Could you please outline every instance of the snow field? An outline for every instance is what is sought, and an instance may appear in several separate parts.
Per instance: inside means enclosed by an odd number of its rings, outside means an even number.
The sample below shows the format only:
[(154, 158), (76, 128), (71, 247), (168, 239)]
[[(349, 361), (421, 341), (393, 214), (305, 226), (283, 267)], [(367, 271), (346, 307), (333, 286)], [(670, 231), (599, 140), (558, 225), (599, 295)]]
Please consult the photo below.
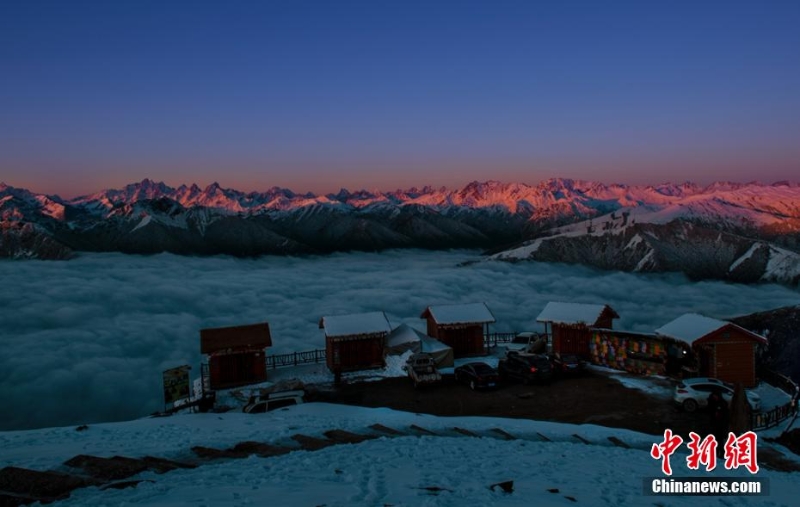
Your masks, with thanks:
[[(356, 445), (337, 445), (313, 452), (299, 450), (283, 456), (210, 462), (192, 470), (180, 470), (161, 475), (148, 472), (138, 477), (148, 481), (126, 490), (79, 489), (58, 505), (193, 505), (198, 506), (245, 505), (408, 506), (530, 505), (545, 506), (578, 505), (601, 506), (632, 505), (692, 506), (741, 505), (791, 506), (800, 491), (798, 475), (761, 470), (757, 476), (770, 478), (770, 497), (643, 497), (642, 478), (660, 476), (660, 464), (649, 456), (649, 449), (660, 437), (619, 429), (526, 420), (479, 417), (438, 417), (391, 410), (311, 403), (265, 414), (191, 414), (94, 425), (79, 433), (70, 427), (0, 433), (0, 466), (14, 465), (36, 469), (58, 469), (64, 461), (78, 454), (139, 457), (147, 455), (190, 461), (190, 446), (199, 445), (223, 448), (248, 440), (291, 445), (290, 436), (299, 433), (317, 437), (330, 428), (368, 434), (370, 424), (379, 423), (410, 434), (409, 425), (415, 424), (442, 435), (454, 435), (452, 427), (468, 429), (484, 437), (446, 436), (382, 437)], [(676, 476), (751, 477), (745, 470), (690, 472), (683, 463), (685, 452), (672, 456)], [(516, 490), (510, 494), (490, 491), (489, 484), (513, 479)], [(509, 441), (489, 437), (491, 428), (501, 428), (520, 439)], [(625, 449), (612, 446), (606, 437), (614, 435), (634, 448)], [(581, 444), (572, 434), (578, 434), (593, 444)], [(539, 433), (554, 441), (543, 442)], [(557, 487), (558, 494), (546, 491)], [(433, 492), (424, 488), (442, 488)], [(564, 496), (576, 498), (577, 504)]]

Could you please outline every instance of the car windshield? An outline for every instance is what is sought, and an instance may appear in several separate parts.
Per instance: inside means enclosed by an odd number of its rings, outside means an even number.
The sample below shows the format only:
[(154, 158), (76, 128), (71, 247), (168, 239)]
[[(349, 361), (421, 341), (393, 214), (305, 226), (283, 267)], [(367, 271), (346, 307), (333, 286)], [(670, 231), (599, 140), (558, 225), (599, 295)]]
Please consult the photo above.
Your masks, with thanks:
[(513, 339), (513, 343), (518, 344), (524, 344), (528, 343), (529, 339), (529, 337), (525, 336), (517, 336)]
[(578, 357), (574, 355), (562, 355), (561, 357), (563, 362), (578, 362)]
[(474, 371), (478, 374), (486, 374), (486, 375), (495, 373), (494, 372), (494, 371), (491, 367), (487, 365), (482, 364), (480, 365), (476, 365), (473, 367)]

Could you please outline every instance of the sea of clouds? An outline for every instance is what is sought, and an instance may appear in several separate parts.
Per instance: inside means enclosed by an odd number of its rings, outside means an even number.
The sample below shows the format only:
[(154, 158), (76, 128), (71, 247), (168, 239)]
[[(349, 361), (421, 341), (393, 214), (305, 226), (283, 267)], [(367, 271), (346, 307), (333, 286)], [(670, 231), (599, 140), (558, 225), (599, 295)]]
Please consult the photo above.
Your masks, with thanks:
[(276, 354), (325, 347), (318, 321), (324, 315), (384, 310), (394, 326), (404, 322), (425, 330), (419, 315), (427, 305), (485, 301), (497, 317), (496, 331), (539, 330), (535, 318), (548, 301), (608, 303), (622, 316), (616, 327), (638, 331), (651, 331), (683, 313), (694, 311), (717, 317), (726, 317), (800, 303), (800, 292), (777, 285), (745, 286), (719, 282), (691, 282), (681, 275), (639, 275), (556, 264), (484, 262), (458, 267), (462, 261), (479, 259), (479, 253), (470, 251), (435, 252), (406, 250), (377, 253), (341, 253), (323, 257), (238, 259), (227, 257), (194, 258), (171, 255), (135, 256), (120, 254), (84, 254), (72, 261), (0, 261), (0, 430), (19, 429), (129, 419), (146, 415), (162, 407), (161, 370), (184, 364), (194, 365), (193, 374), (199, 374), (199, 328), (269, 321)]

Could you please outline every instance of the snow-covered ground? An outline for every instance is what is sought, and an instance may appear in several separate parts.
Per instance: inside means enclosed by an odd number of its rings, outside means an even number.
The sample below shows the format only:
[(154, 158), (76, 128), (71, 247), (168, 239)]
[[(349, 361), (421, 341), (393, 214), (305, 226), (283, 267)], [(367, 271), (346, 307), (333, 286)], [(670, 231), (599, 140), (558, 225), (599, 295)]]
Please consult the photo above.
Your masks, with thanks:
[(751, 390), (760, 396), (762, 404), (762, 411), (766, 412), (791, 401), (791, 397), (784, 391), (765, 382), (760, 382), (759, 385), (752, 389)]
[[(76, 454), (140, 456), (150, 455), (178, 459), (190, 459), (189, 447), (199, 445), (222, 448), (246, 440), (286, 444), (290, 435), (301, 433), (317, 437), (330, 428), (366, 433), (370, 424), (379, 423), (407, 432), (412, 423), (446, 436), (423, 436), (383, 437), (359, 444), (339, 445), (313, 452), (297, 451), (278, 457), (219, 461), (191, 470), (180, 470), (161, 475), (145, 472), (140, 478), (152, 480), (126, 490), (79, 489), (59, 505), (243, 505), (315, 506), (364, 505), (373, 506), (477, 505), (606, 506), (629, 505), (695, 506), (718, 505), (794, 505), (800, 489), (797, 475), (760, 469), (758, 476), (770, 478), (769, 497), (645, 497), (642, 493), (642, 478), (660, 476), (660, 464), (648, 455), (654, 437), (630, 431), (587, 425), (573, 425), (525, 420), (476, 417), (447, 418), (378, 409), (312, 403), (260, 415), (235, 413), (187, 415), (94, 425), (79, 433), (72, 427), (0, 433), (0, 466), (13, 465), (45, 470), (55, 468)], [(752, 477), (744, 470), (689, 471), (683, 462), (686, 454), (677, 454), (672, 461), (677, 476)], [(508, 494), (488, 489), (490, 484), (513, 479), (515, 492)], [(508, 441), (488, 437), (490, 428), (501, 428), (520, 439)], [(484, 438), (459, 436), (451, 430), (455, 426), (476, 432)], [(616, 436), (634, 448), (625, 449), (612, 446), (606, 437)], [(592, 445), (581, 444), (572, 434), (586, 438)], [(543, 442), (537, 433), (547, 436), (552, 442)], [(443, 488), (436, 493), (424, 488)]]
[[(674, 381), (668, 377), (656, 376), (647, 376), (637, 375), (622, 371), (590, 364), (587, 368), (595, 372), (611, 376), (626, 387), (639, 390), (656, 397), (667, 399), (671, 399), (674, 393)], [(765, 382), (760, 382), (756, 387), (747, 390), (754, 392), (760, 396), (762, 403), (762, 412), (766, 412), (791, 401), (791, 397), (782, 390)]]
[(611, 376), (622, 384), (627, 388), (639, 390), (653, 396), (665, 399), (671, 399), (674, 390), (671, 379), (659, 376), (645, 376), (632, 374), (627, 372), (596, 365), (588, 365), (587, 369), (599, 373)]

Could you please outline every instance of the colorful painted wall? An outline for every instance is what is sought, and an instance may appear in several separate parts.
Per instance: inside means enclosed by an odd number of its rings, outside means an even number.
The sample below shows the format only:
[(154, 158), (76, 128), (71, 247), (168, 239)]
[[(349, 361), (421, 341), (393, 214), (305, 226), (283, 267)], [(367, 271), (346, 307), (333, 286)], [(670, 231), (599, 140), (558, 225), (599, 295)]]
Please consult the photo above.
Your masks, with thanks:
[(667, 346), (661, 338), (648, 335), (638, 335), (630, 333), (616, 333), (612, 331), (603, 331), (593, 330), (589, 345), (591, 363), (611, 368), (628, 371), (632, 373), (651, 375), (666, 375), (667, 353)]

